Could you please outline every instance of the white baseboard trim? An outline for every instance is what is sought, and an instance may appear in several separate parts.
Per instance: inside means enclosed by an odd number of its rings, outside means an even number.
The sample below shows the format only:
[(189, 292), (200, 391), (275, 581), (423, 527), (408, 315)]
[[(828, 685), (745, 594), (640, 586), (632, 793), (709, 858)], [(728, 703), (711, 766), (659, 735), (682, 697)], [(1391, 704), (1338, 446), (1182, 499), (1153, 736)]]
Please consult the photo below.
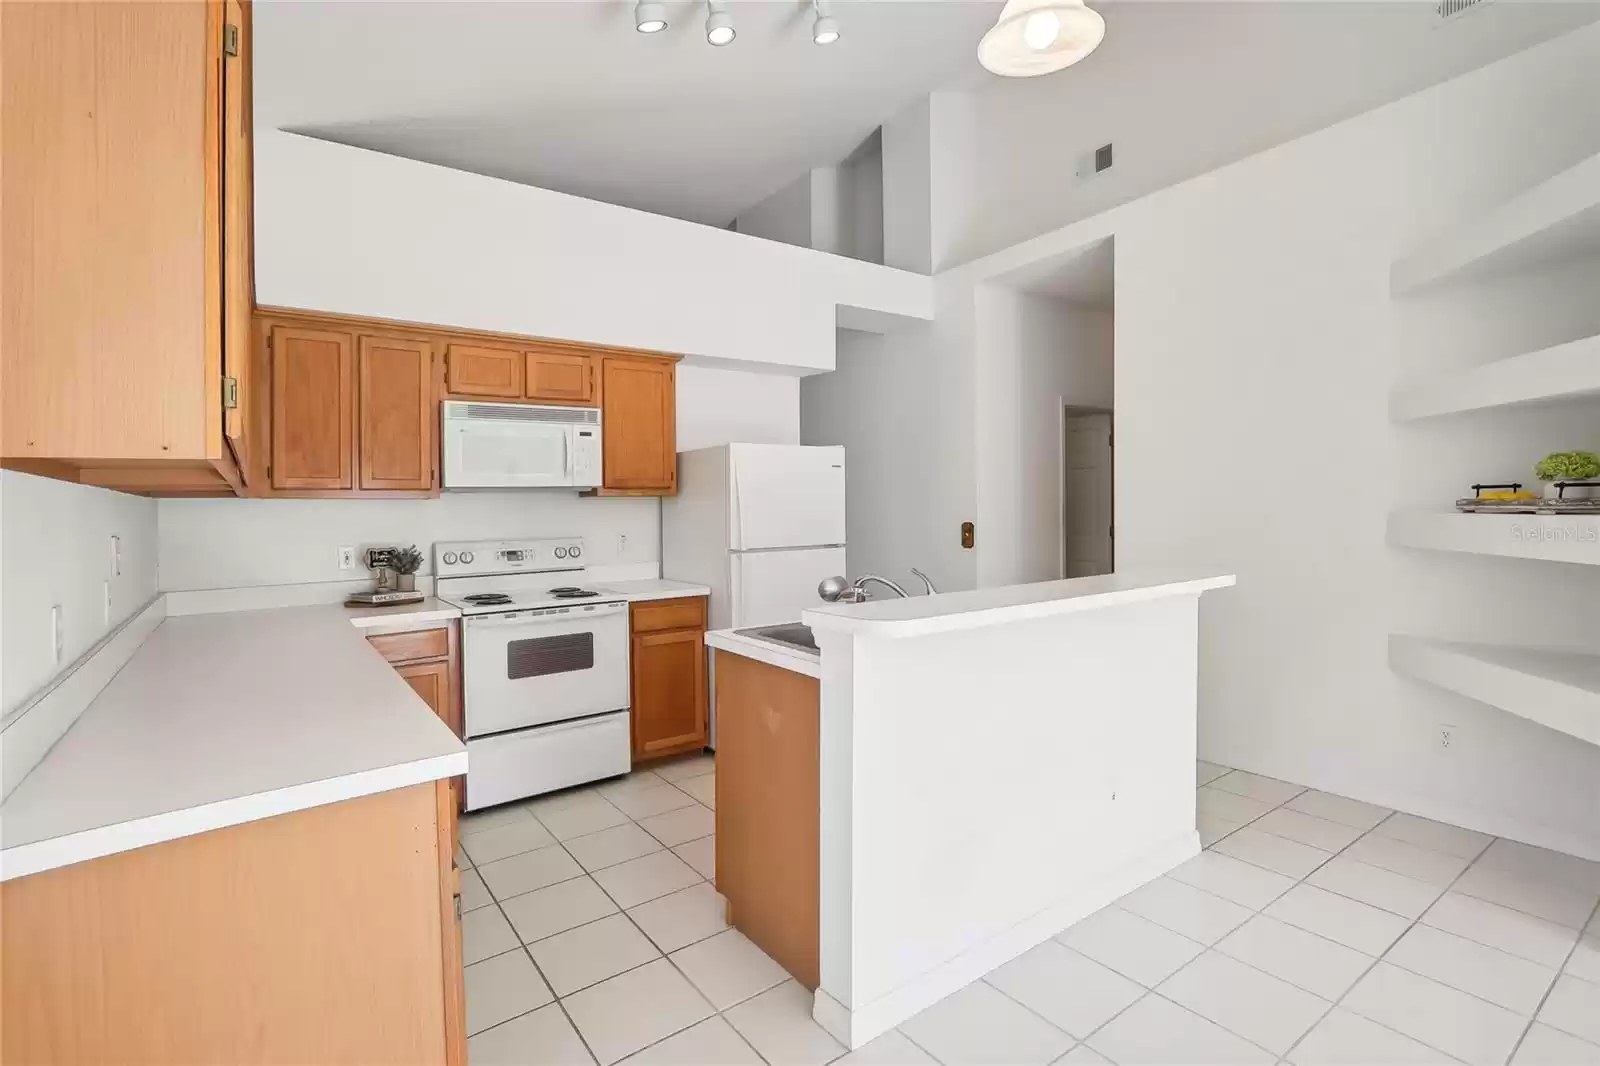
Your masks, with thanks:
[(852, 1051), (949, 995), (1144, 884), (1160, 876), (1201, 852), (1198, 833), (1191, 830), (1158, 846), (1105, 875), (1081, 885), (1054, 904), (869, 1003), (851, 1009), (819, 986), (814, 994), (813, 1019)]
[(1359, 779), (1348, 779), (1324, 772), (1306, 772), (1246, 762), (1242, 764), (1202, 757), (1205, 761), (1287, 781), (1368, 803), (1482, 833), (1595, 861), (1600, 861), (1600, 838), (1575, 834), (1499, 812), (1472, 807), (1434, 796), (1411, 793)]
[(128, 618), (69, 667), (49, 687), (17, 711), (0, 732), (0, 800), (12, 792), (123, 667), (166, 616), (165, 599), (159, 593), (143, 608)]

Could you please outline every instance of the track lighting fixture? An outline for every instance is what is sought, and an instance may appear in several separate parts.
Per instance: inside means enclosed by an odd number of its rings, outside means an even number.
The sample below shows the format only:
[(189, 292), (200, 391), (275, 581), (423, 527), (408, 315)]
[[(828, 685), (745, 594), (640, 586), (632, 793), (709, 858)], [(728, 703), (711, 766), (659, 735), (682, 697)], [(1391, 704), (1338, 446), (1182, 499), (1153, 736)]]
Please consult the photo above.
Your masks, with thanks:
[(638, 0), (635, 9), (636, 31), (643, 33), (655, 33), (666, 29), (667, 23), (664, 4), (650, 0)]
[(839, 24), (836, 19), (826, 12), (824, 0), (812, 0), (812, 5), (814, 16), (812, 31), (814, 43), (818, 45), (827, 45), (836, 42), (840, 36)]
[(737, 35), (731, 17), (722, 0), (707, 0), (708, 17), (706, 21), (706, 35), (708, 43), (714, 46), (723, 46), (732, 42)]

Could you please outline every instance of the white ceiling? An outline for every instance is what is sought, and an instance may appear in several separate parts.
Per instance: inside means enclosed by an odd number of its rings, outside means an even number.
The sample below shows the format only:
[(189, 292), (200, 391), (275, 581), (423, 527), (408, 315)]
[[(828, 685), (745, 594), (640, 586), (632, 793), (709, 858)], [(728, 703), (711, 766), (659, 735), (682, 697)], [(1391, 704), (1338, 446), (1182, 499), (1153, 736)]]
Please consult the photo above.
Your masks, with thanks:
[[(842, 40), (826, 48), (810, 43), (810, 0), (736, 0), (728, 5), (740, 35), (725, 49), (704, 42), (704, 3), (669, 2), (669, 30), (651, 36), (634, 32), (631, 0), (262, 0), (254, 5), (256, 123), (718, 226), (812, 168), (840, 161), (888, 118), (934, 88), (981, 87), (992, 121), (972, 139), (971, 178), (999, 191), (980, 207), (1010, 221), (1005, 243), (1110, 205), (1060, 187), (1082, 148), (1114, 137), (1144, 152), (1144, 185), (1123, 187), (1124, 198), (1184, 178), (1404, 95), (1600, 16), (1600, 0), (1494, 0), (1444, 28), (1433, 18), (1431, 0), (1095, 0), (1107, 21), (1107, 44), (1083, 64), (1044, 78), (1020, 80), (989, 76), (975, 62), (976, 43), (999, 10), (998, 0), (847, 0), (830, 5), (842, 25)], [(1057, 205), (1037, 218), (1011, 201)]]
[(998, 3), (961, 0), (884, 0), (833, 3), (842, 38), (827, 48), (811, 43), (809, 0), (749, 0), (728, 4), (739, 35), (729, 47), (713, 48), (704, 41), (704, 3), (668, 2), (670, 28), (650, 36), (633, 30), (633, 4), (619, 0), (569, 0), (565, 2), (311, 2), (269, 0), (255, 4), (255, 123), (720, 226), (810, 168), (841, 160), (887, 118), (936, 87), (977, 74), (975, 44), (998, 12)]

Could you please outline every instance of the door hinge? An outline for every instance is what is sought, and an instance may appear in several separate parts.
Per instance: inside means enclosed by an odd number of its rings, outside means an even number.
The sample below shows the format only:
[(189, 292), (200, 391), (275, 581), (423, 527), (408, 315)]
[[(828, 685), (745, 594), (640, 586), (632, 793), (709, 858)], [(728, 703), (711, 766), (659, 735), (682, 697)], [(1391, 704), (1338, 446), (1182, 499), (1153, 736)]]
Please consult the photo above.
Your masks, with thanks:
[(224, 377), (222, 382), (223, 394), (223, 407), (230, 410), (239, 408), (239, 390), (237, 377)]
[(239, 56), (239, 31), (237, 26), (233, 24), (226, 24), (224, 28), (223, 43), (223, 52), (229, 56)]
[(272, 352), (274, 347), (273, 342), (273, 337), (271, 333), (268, 333), (266, 340), (267, 351)]

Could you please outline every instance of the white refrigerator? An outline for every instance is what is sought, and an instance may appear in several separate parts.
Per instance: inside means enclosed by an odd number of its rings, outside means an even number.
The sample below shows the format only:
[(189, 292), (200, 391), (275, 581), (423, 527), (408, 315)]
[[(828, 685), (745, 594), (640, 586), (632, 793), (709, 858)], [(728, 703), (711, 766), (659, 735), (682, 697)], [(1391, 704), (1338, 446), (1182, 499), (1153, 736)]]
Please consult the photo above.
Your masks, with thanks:
[(678, 453), (678, 493), (662, 501), (662, 574), (666, 577), (710, 586), (710, 629), (742, 628), (798, 621), (801, 610), (821, 604), (816, 585), (826, 577), (845, 574), (845, 448), (737, 443)]

